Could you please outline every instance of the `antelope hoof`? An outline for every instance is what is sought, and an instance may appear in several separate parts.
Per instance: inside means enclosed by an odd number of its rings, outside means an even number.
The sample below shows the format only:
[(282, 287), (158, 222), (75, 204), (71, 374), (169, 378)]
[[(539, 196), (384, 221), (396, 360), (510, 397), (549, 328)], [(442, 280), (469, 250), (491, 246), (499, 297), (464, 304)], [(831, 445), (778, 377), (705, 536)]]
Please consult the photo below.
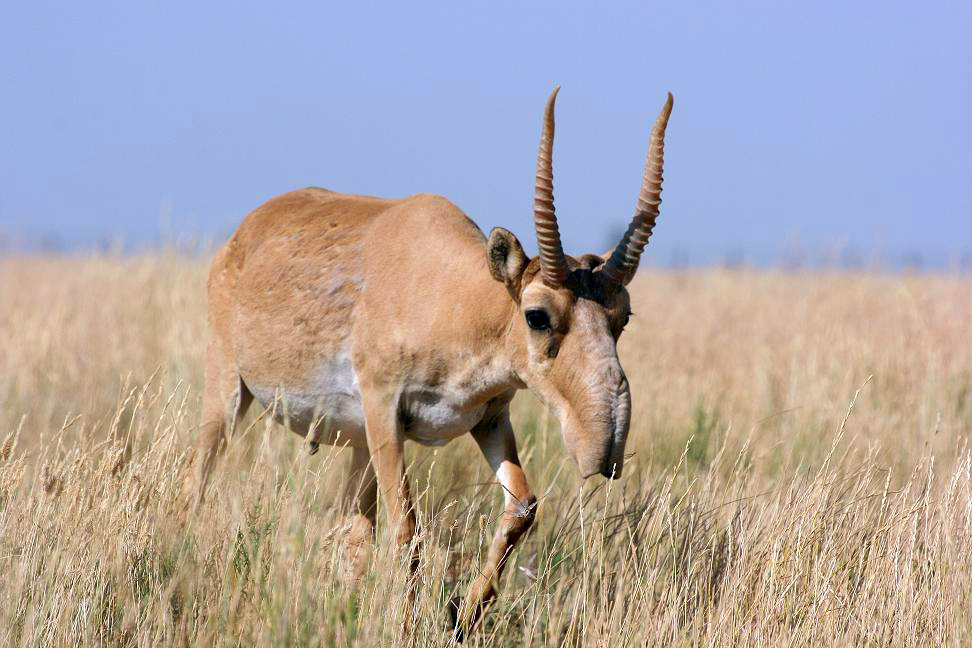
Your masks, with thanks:
[(447, 605), (448, 628), (454, 633), (454, 640), (460, 645), (476, 625), (484, 611), (486, 607), (483, 601), (479, 601), (471, 611), (462, 609), (464, 601), (463, 597), (455, 596)]
[(453, 633), (453, 637), (456, 643), (463, 643), (465, 636), (463, 629), (460, 625), (460, 610), (463, 600), (459, 595), (450, 600), (446, 607), (447, 621), (447, 628)]

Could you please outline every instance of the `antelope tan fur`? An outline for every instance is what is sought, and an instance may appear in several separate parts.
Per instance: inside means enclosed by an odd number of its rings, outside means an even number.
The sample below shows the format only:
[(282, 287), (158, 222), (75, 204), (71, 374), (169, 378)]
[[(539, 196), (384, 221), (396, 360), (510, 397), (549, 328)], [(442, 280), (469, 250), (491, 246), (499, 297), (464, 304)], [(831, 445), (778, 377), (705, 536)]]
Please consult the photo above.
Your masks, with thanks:
[(505, 492), (505, 511), (488, 553), (488, 564), (457, 609), (457, 636), (467, 633), (494, 596), (504, 562), (534, 519), (537, 502), (520, 465), (508, 407), (517, 389), (532, 388), (559, 419), (564, 440), (583, 476), (619, 477), (630, 417), (630, 390), (615, 347), (630, 314), (626, 284), (632, 279), (659, 212), (665, 130), (673, 104), (670, 94), (652, 130), (644, 177), (634, 217), (622, 240), (610, 255), (565, 256), (554, 211), (551, 165), (556, 89), (546, 104), (537, 167), (533, 215), (540, 256), (528, 259), (513, 233), (496, 227), (487, 239), (463, 212), (443, 197), (424, 194), (398, 200), (341, 194), (314, 187), (277, 196), (250, 214), (213, 260), (209, 278), (209, 340), (196, 490), (200, 502), (215, 460), (254, 397), (269, 407), (315, 450), (320, 442), (353, 449), (345, 496), (352, 515), (349, 566), (358, 575), (367, 566), (379, 492), (387, 520), (399, 543), (410, 543), (416, 527), (403, 460), (405, 440), (436, 446), (470, 432)]

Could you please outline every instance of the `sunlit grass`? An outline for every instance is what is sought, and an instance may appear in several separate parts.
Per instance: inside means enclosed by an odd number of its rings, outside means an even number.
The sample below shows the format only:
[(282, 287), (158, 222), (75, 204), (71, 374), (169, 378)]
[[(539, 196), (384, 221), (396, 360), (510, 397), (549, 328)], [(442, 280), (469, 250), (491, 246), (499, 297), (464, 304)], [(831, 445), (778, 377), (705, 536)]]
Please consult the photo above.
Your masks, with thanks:
[[(540, 500), (538, 522), (509, 563), (499, 599), (469, 644), (502, 646), (697, 645), (962, 645), (972, 640), (972, 467), (966, 441), (972, 420), (972, 282), (958, 278), (772, 274), (711, 271), (640, 276), (631, 289), (635, 316), (621, 343), (622, 360), (633, 386), (634, 416), (623, 480), (580, 482), (551, 419), (528, 394), (516, 398), (513, 414), (526, 471)], [(311, 457), (300, 439), (252, 411), (215, 476), (203, 509), (188, 516), (180, 499), (197, 427), (205, 340), (204, 262), (165, 256), (139, 259), (7, 260), (0, 265), (0, 640), (9, 645), (386, 645), (397, 639), (406, 571), (404, 554), (380, 541), (366, 578), (351, 586), (339, 578), (345, 521), (337, 507), (347, 456), (327, 446)], [(469, 584), (482, 561), (502, 504), (501, 491), (472, 441), (464, 437), (439, 450), (409, 446), (410, 473), (419, 510), (421, 567), (415, 627), (417, 645), (450, 645), (444, 604)]]

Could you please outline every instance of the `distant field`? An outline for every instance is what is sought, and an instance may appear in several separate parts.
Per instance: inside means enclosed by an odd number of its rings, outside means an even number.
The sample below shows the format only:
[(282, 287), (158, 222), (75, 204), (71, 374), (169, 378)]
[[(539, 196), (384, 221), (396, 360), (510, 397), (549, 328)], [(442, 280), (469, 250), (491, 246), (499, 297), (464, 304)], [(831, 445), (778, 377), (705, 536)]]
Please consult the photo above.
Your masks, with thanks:
[[(972, 466), (967, 439), (972, 429), (972, 279), (858, 274), (784, 274), (715, 270), (642, 274), (632, 285), (633, 319), (619, 346), (635, 402), (623, 480), (582, 482), (563, 450), (556, 425), (527, 393), (517, 397), (513, 413), (525, 468), (541, 501), (537, 525), (510, 561), (497, 604), (468, 645), (510, 646), (773, 645), (919, 646), (972, 644)], [(253, 412), (216, 472), (205, 508), (183, 526), (180, 494), (198, 421), (205, 342), (205, 262), (161, 256), (129, 259), (16, 259), (0, 261), (0, 641), (5, 645), (238, 645), (276, 646), (387, 645), (397, 634), (405, 569), (395, 551), (380, 550), (367, 578), (352, 589), (337, 578), (344, 522), (336, 505), (347, 457), (325, 448), (311, 457), (298, 437)], [(475, 575), (502, 505), (501, 490), (471, 440), (463, 438), (438, 451), (410, 445), (411, 479), (418, 500), (422, 559), (417, 645), (449, 646), (443, 605)]]

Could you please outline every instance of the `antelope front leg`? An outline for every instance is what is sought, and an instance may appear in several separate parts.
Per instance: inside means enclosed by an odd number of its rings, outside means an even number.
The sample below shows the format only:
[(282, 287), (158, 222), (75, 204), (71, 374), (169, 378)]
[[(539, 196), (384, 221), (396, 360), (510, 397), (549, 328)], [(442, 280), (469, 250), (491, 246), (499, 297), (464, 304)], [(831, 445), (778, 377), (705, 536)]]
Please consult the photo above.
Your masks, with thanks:
[(381, 425), (369, 416), (366, 430), (371, 462), (377, 481), (378, 489), (384, 508), (389, 531), (395, 534), (395, 538), (400, 545), (408, 545), (414, 536), (416, 525), (415, 515), (410, 498), (409, 487), (404, 468), (404, 441), (394, 423), (391, 430), (382, 425), (380, 430), (373, 430)]
[(499, 578), (507, 560), (520, 537), (530, 528), (534, 520), (537, 502), (529, 487), (518, 457), (515, 438), (509, 418), (508, 406), (504, 408), (498, 415), (479, 424), (471, 433), (497, 477), (504, 490), (505, 498), (505, 508), (496, 533), (489, 548), (486, 560), (479, 575), (473, 583), (462, 605), (456, 606), (456, 638), (460, 643), (473, 628), (495, 596)]
[[(385, 513), (389, 533), (393, 534), (398, 544), (408, 551), (417, 528), (415, 514), (410, 498), (404, 463), (404, 436), (395, 405), (384, 399), (373, 400), (365, 399), (366, 436), (370, 454), (370, 461), (375, 473), (379, 494)], [(399, 643), (406, 645), (410, 644), (416, 582), (415, 578), (418, 566), (418, 548), (414, 547), (410, 556), (410, 573), (406, 593), (401, 637)]]

